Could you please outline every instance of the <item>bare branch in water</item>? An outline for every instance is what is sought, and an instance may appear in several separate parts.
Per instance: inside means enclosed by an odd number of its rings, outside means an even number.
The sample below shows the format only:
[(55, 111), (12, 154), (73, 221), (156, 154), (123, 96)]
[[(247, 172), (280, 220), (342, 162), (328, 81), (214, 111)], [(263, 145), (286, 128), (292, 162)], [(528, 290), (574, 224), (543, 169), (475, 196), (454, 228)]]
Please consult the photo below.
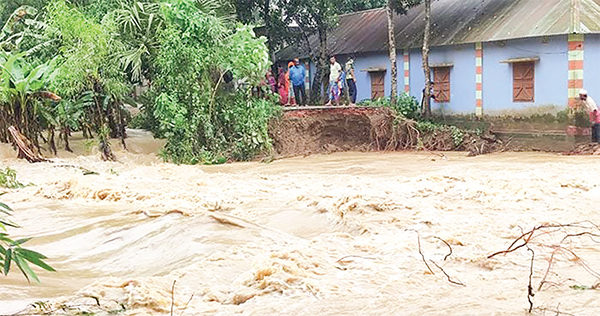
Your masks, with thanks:
[[(600, 227), (591, 221), (582, 221), (568, 224), (547, 223), (537, 226), (526, 232), (521, 231), (521, 235), (514, 240), (506, 250), (498, 251), (486, 257), (491, 258), (501, 254), (506, 254), (514, 252), (521, 248), (526, 248), (531, 254), (528, 288), (527, 294), (529, 305), (528, 313), (532, 313), (534, 292), (532, 282), (535, 257), (535, 253), (532, 247), (532, 240), (538, 238), (559, 233), (565, 235), (555, 244), (546, 244), (539, 242), (535, 243), (536, 246), (550, 248), (553, 250), (548, 261), (548, 265), (538, 287), (539, 292), (545, 284), (557, 286), (564, 284), (564, 282), (558, 283), (549, 281), (548, 278), (554, 265), (556, 258), (556, 254), (562, 254), (565, 258), (571, 262), (575, 262), (585, 269), (591, 275), (598, 280), (592, 287), (584, 287), (594, 289), (600, 287), (600, 273), (596, 272), (589, 264), (576, 254), (573, 250), (567, 248), (562, 244), (569, 240), (578, 237), (588, 237), (593, 243), (600, 243), (593, 237), (600, 237)], [(558, 306), (555, 312), (558, 314), (571, 315), (558, 311)], [(566, 279), (573, 281), (573, 279)], [(559, 275), (553, 272), (551, 273)]]
[(533, 291), (532, 283), (533, 269), (534, 262), (535, 258), (535, 253), (528, 245), (527, 247), (528, 251), (530, 251), (532, 255), (531, 256), (531, 261), (529, 278), (528, 289), (528, 299), (530, 306), (528, 312), (531, 313), (533, 308), (533, 303), (532, 299), (535, 295)]
[(189, 304), (192, 300), (194, 297), (195, 293), (193, 293), (190, 297), (190, 298), (183, 309), (180, 314), (180, 316), (182, 316), (185, 311), (187, 308)]
[(174, 280), (172, 285), (171, 298), (171, 307), (170, 316), (173, 316), (174, 304), (174, 292), (175, 288), (176, 280)]
[(347, 255), (335, 261), (337, 263), (338, 263), (345, 260), (343, 259), (352, 258), (359, 258), (371, 260), (375, 260), (377, 258), (372, 257), (368, 257), (357, 255)]
[(437, 268), (441, 270), (443, 274), (447, 277), (447, 279), (450, 283), (462, 286), (466, 286), (466, 285), (459, 281), (455, 281), (446, 273), (444, 269), (435, 262), (432, 260), (430, 260)]
[(422, 260), (425, 264), (428, 269), (431, 273), (431, 274), (435, 275), (435, 274), (428, 264), (426, 259), (423, 253), (422, 252), (421, 247), (420, 236), (419, 232), (417, 232), (418, 240), (418, 251), (422, 258)]
[(448, 242), (447, 242), (443, 239), (439, 237), (435, 236), (433, 237), (441, 241), (446, 244), (446, 245), (449, 249), (449, 253), (445, 256), (443, 260), (447, 260), (447, 258), (451, 256), (453, 252), (452, 248)]

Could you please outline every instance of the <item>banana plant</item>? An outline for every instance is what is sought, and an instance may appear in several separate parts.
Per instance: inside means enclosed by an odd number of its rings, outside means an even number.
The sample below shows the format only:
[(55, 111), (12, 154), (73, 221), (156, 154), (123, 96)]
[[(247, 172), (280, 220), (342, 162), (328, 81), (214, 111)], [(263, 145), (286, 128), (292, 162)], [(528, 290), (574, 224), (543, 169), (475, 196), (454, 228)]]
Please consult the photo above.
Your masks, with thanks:
[(94, 105), (94, 101), (91, 94), (87, 93), (77, 99), (71, 100), (63, 100), (57, 103), (54, 108), (54, 116), (56, 124), (55, 126), (59, 128), (60, 132), (59, 137), (63, 142), (65, 150), (72, 152), (69, 143), (69, 136), (71, 135), (71, 131), (81, 129), (82, 125), (81, 122), (85, 115), (86, 110)]
[(35, 280), (38, 284), (40, 281), (36, 272), (31, 268), (30, 263), (45, 270), (55, 272), (55, 269), (44, 262), (46, 256), (34, 251), (22, 247), (22, 245), (32, 238), (25, 238), (14, 240), (8, 235), (6, 228), (7, 226), (15, 228), (19, 227), (11, 221), (6, 218), (11, 215), (12, 210), (9, 206), (1, 202), (0, 203), (0, 274), (8, 275), (13, 264), (20, 270), (28, 281)]
[(4, 109), (7, 113), (12, 114), (12, 122), (2, 122), (6, 125), (15, 125), (39, 148), (38, 140), (37, 139), (44, 125), (44, 118), (49, 117), (44, 103), (39, 100), (48, 99), (57, 101), (61, 98), (51, 92), (45, 91), (48, 82), (52, 80), (56, 74), (54, 67), (54, 61), (50, 61), (35, 67), (25, 60), (26, 53), (18, 53), (0, 52), (0, 99), (4, 104)]
[[(0, 49), (7, 51), (25, 51), (30, 55), (52, 45), (57, 40), (46, 37), (45, 32), (49, 27), (45, 22), (37, 20), (38, 14), (38, 10), (30, 6), (24, 6), (20, 7), (12, 13), (0, 31)], [(30, 39), (26, 45), (22, 45), (25, 39)], [(22, 46), (28, 46), (25, 48)]]

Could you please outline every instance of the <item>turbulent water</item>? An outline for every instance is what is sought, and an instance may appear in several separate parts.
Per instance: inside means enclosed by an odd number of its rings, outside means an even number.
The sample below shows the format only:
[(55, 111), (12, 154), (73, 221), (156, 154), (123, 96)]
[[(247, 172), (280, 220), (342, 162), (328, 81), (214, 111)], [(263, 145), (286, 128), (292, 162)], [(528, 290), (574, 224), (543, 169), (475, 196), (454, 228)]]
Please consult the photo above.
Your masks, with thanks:
[[(46, 310), (58, 314), (88, 312), (129, 315), (429, 315), (526, 315), (529, 307), (527, 296), (531, 254), (525, 247), (515, 252), (486, 259), (490, 254), (507, 248), (522, 232), (544, 223), (600, 222), (600, 162), (597, 157), (566, 157), (553, 154), (507, 153), (470, 158), (460, 153), (441, 155), (429, 153), (346, 153), (279, 160), (268, 164), (256, 162), (211, 166), (179, 166), (163, 163), (153, 154), (161, 145), (142, 132), (132, 132), (127, 153), (114, 144), (119, 163), (103, 162), (80, 141), (74, 145), (84, 156), (63, 154), (53, 163), (29, 164), (15, 158), (9, 146), (0, 147), (0, 167), (9, 166), (17, 171), (19, 181), (32, 185), (11, 191), (0, 198), (15, 209), (14, 219), (23, 228), (10, 230), (12, 235), (35, 237), (27, 246), (46, 255), (57, 273), (40, 272), (41, 285), (29, 285), (19, 273), (0, 278), (0, 314)], [(558, 230), (530, 243), (536, 254), (532, 276), (534, 315), (554, 315), (558, 312), (595, 316), (600, 310), (597, 290), (585, 290), (600, 281), (593, 273), (600, 270), (600, 247), (591, 236), (577, 236), (563, 242), (565, 231)], [(558, 243), (579, 256), (556, 253), (546, 286), (537, 291), (552, 253)], [(87, 176), (80, 167), (98, 172)]]

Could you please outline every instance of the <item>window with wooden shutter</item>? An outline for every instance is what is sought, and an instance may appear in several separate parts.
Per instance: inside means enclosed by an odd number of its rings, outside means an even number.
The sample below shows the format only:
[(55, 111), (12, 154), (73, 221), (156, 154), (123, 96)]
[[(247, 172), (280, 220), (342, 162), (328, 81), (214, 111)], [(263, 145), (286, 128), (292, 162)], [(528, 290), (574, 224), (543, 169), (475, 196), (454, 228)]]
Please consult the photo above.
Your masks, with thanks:
[(450, 67), (435, 67), (434, 70), (434, 90), (435, 102), (441, 103), (442, 102), (450, 102)]
[(385, 72), (381, 71), (376, 71), (378, 72), (370, 72), (371, 80), (371, 100), (375, 100), (386, 97), (385, 96)]
[(512, 64), (513, 68), (513, 102), (534, 102), (534, 82), (535, 77), (534, 72), (535, 66), (534, 62), (518, 62)]

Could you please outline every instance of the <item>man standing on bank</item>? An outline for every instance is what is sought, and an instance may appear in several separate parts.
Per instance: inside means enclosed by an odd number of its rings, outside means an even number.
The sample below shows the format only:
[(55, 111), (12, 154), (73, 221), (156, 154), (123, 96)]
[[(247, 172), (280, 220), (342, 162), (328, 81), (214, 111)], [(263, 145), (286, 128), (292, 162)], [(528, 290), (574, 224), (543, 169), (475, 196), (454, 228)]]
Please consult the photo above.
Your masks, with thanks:
[(336, 57), (332, 56), (330, 59), (330, 72), (329, 95), (329, 101), (325, 106), (331, 106), (333, 100), (339, 106), (340, 91), (340, 87), (339, 83), (342, 76), (342, 68), (340, 64), (336, 61)]
[(600, 113), (597, 106), (595, 102), (592, 98), (588, 96), (588, 92), (584, 89), (579, 90), (579, 99), (581, 108), (589, 113), (590, 121), (591, 125), (591, 134), (592, 142), (600, 143)]
[(355, 71), (354, 61), (352, 57), (350, 57), (347, 61), (345, 66), (346, 74), (346, 81), (348, 89), (350, 101), (350, 105), (353, 106), (355, 105), (357, 96), (356, 82)]
[(305, 78), (306, 70), (304, 66), (300, 62), (299, 58), (294, 58), (294, 66), (290, 68), (289, 73), (290, 80), (293, 86), (294, 96), (295, 94), (296, 103), (300, 106), (305, 106), (307, 101), (305, 87)]

